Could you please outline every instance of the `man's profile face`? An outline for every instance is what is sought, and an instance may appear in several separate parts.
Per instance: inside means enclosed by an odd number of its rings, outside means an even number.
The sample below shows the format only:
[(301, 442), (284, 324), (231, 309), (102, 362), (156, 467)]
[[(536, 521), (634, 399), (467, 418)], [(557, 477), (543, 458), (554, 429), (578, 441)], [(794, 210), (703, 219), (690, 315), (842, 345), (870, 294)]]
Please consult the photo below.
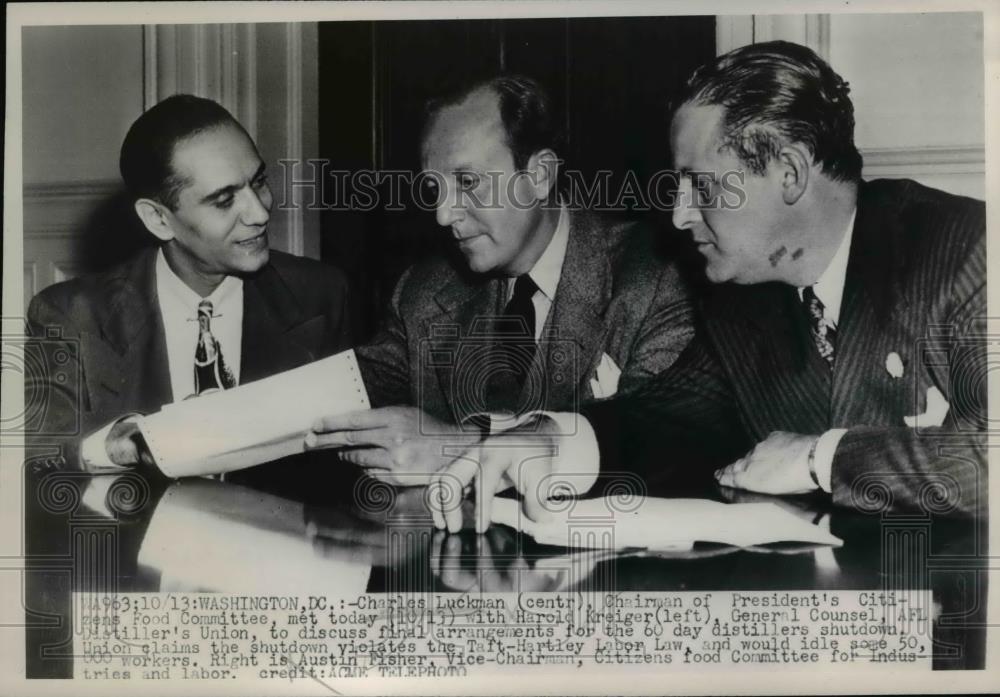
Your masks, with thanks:
[[(777, 268), (787, 250), (782, 253), (780, 217), (785, 206), (781, 197), (781, 184), (771, 166), (763, 176), (754, 174), (728, 149), (720, 150), (723, 107), (686, 104), (677, 111), (671, 124), (670, 137), (675, 169), (680, 173), (679, 197), (673, 213), (673, 225), (679, 229), (690, 231), (699, 251), (706, 259), (706, 274), (710, 281), (717, 283), (730, 281), (747, 284), (779, 279)], [(718, 184), (728, 172), (742, 172), (745, 197), (742, 205), (734, 209), (726, 209), (720, 205), (727, 192)], [(702, 183), (707, 200), (700, 201), (695, 179)]]
[(231, 124), (224, 124), (180, 141), (174, 147), (172, 166), (174, 174), (186, 182), (179, 193), (175, 209), (167, 212), (167, 218), (174, 235), (173, 243), (183, 263), (203, 275), (247, 274), (259, 270), (268, 260), (267, 226), (272, 197), (264, 172), (264, 165), (253, 143), (242, 130)]
[(538, 233), (541, 213), (533, 179), (528, 173), (516, 171), (499, 111), (498, 98), (491, 90), (482, 90), (471, 95), (462, 103), (442, 109), (434, 118), (423, 142), (423, 166), (437, 198), (436, 218), (439, 225), (450, 227), (453, 238), (471, 269), (476, 273), (497, 272), (514, 275), (526, 272), (530, 267), (526, 260), (531, 242)]

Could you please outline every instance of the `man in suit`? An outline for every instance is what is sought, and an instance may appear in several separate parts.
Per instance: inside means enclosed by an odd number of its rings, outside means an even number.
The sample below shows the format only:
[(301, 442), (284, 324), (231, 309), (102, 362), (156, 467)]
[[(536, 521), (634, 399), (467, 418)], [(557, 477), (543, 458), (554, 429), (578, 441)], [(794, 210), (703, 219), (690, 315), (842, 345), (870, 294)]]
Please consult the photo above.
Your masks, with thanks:
[(439, 258), (409, 268), (397, 284), (384, 325), (371, 344), (356, 351), (373, 406), (386, 408), (322, 419), (306, 442), (311, 447), (351, 447), (344, 457), (400, 484), (417, 484), (451, 460), (446, 448), (473, 445), (486, 433), (514, 425), (524, 414), (539, 410), (575, 411), (586, 400), (626, 392), (673, 363), (692, 335), (691, 309), (686, 288), (674, 263), (661, 248), (662, 237), (641, 226), (609, 222), (585, 210), (573, 210), (556, 198), (558, 123), (545, 90), (529, 78), (505, 75), (471, 85), (431, 103), (421, 145), (425, 175), (436, 191), (436, 222), (451, 231), (461, 262)]
[[(36, 444), (53, 435), (52, 443), (61, 445), (63, 461), (74, 467), (78, 454), (93, 464), (129, 464), (139, 458), (134, 425), (118, 421), (124, 414), (157, 411), (162, 405), (213, 389), (223, 389), (294, 368), (351, 346), (346, 304), (346, 280), (335, 267), (269, 250), (267, 232), (272, 198), (263, 163), (251, 138), (237, 121), (217, 102), (188, 95), (177, 95), (160, 102), (137, 119), (122, 142), (120, 172), (134, 200), (135, 212), (159, 244), (107, 273), (86, 276), (46, 288), (32, 300), (28, 313), (29, 349), (50, 367), (29, 390), (43, 390), (47, 405)], [(77, 453), (80, 438), (103, 426), (111, 452)], [(59, 356), (72, 356), (74, 379), (61, 382), (45, 377), (57, 375)]]
[[(986, 500), (985, 212), (983, 203), (924, 187), (910, 180), (862, 182), (861, 158), (853, 143), (853, 108), (846, 83), (811, 50), (783, 41), (740, 48), (695, 71), (679, 100), (669, 132), (676, 167), (682, 177), (673, 223), (690, 234), (706, 261), (706, 276), (717, 285), (702, 306), (703, 329), (674, 365), (634, 394), (585, 407), (580, 439), (549, 437), (546, 446), (561, 445), (592, 480), (599, 454), (600, 470), (626, 468), (671, 491), (683, 484), (703, 484), (711, 472), (722, 485), (770, 494), (829, 493), (836, 504), (871, 510), (894, 508), (944, 513), (982, 514)], [(514, 462), (501, 449), (482, 452), (482, 507), (486, 509), (501, 472), (509, 472), (525, 493), (551, 470), (552, 461)], [(719, 184), (732, 171), (743, 177), (742, 205), (727, 205)], [(477, 464), (467, 459), (450, 466), (459, 483), (471, 482)], [(527, 495), (524, 508), (530, 516), (544, 515), (544, 504)]]

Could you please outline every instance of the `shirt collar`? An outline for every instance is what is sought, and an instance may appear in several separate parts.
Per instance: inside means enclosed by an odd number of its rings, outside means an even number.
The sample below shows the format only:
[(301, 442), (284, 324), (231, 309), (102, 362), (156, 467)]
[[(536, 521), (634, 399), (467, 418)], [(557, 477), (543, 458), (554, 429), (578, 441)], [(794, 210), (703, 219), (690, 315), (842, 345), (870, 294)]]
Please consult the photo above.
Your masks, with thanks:
[[(855, 219), (857, 212), (855, 208), (851, 215), (839, 246), (834, 256), (827, 267), (813, 286), (816, 296), (823, 304), (825, 318), (836, 324), (839, 320), (841, 307)], [(802, 297), (802, 288), (798, 290), (800, 298)]]
[(569, 228), (569, 216), (564, 205), (560, 207), (560, 213), (556, 228), (546, 248), (528, 274), (532, 280), (549, 301), (554, 301), (568, 244)]
[[(170, 267), (166, 260), (162, 247), (157, 251), (156, 270), (156, 278), (159, 291), (169, 293), (173, 300), (179, 302), (184, 306), (195, 310), (203, 298), (191, 289)], [(242, 279), (228, 274), (206, 299), (210, 301), (217, 308), (242, 286)]]

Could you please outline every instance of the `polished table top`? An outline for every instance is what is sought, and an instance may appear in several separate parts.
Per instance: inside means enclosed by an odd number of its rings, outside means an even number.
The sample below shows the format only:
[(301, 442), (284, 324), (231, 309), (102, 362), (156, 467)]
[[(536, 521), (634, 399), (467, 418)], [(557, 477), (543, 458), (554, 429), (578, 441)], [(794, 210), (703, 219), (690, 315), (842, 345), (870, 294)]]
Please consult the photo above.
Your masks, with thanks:
[(279, 590), (353, 596), (366, 592), (494, 592), (592, 590), (600, 591), (853, 590), (931, 589), (940, 608), (935, 628), (935, 668), (982, 668), (985, 659), (986, 525), (977, 521), (837, 509), (817, 497), (759, 497), (717, 488), (696, 493), (701, 497), (725, 501), (770, 500), (829, 530), (845, 542), (841, 548), (788, 544), (748, 548), (696, 544), (692, 549), (667, 552), (576, 550), (541, 545), (507, 527), (494, 525), (481, 537), (471, 530), (471, 506), (466, 506), (467, 529), (453, 536), (434, 529), (421, 488), (396, 489), (339, 467), (339, 474), (319, 481), (283, 478), (280, 485), (231, 474), (226, 481), (205, 478), (176, 481), (139, 473), (94, 477), (78, 472), (29, 473), (25, 481), (26, 527), (29, 569), (26, 585), (27, 659), (28, 677), (71, 677), (72, 669), (71, 591), (130, 592), (203, 591), (254, 593)]

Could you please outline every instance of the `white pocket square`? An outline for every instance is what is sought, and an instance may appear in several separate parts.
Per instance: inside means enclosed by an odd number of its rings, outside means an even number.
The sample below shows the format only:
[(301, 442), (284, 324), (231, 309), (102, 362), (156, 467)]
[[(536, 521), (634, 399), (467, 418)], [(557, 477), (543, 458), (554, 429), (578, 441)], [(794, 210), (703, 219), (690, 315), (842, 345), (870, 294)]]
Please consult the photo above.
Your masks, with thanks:
[(906, 425), (912, 428), (923, 428), (941, 426), (949, 410), (950, 405), (942, 394), (936, 387), (932, 386), (927, 390), (926, 405), (925, 413), (912, 416), (904, 416), (904, 421)]
[(590, 380), (590, 385), (593, 396), (598, 399), (603, 399), (613, 396), (617, 391), (621, 371), (612, 358), (604, 352), (597, 367), (595, 377)]

